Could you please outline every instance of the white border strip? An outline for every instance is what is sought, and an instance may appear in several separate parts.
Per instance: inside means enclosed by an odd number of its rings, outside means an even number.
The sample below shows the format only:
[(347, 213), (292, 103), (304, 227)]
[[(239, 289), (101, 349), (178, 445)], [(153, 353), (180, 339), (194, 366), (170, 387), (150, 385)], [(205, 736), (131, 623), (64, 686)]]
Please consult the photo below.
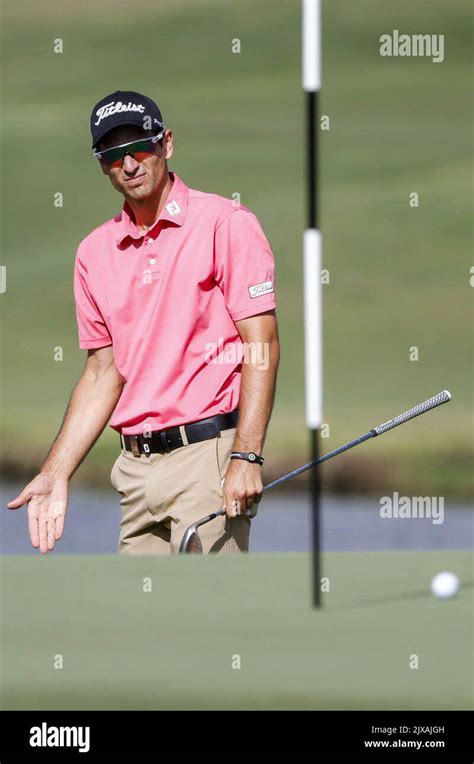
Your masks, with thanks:
[(322, 257), (322, 243), (320, 231), (314, 229), (307, 229), (304, 234), (303, 248), (304, 256), (304, 306), (305, 328), (305, 380), (306, 402), (306, 422), (308, 427), (312, 429), (319, 429), (323, 419), (323, 374), (322, 321), (322, 290), (321, 279)]
[(303, 4), (302, 11), (302, 71), (303, 89), (308, 92), (319, 91), (321, 87), (321, 0), (302, 0)]

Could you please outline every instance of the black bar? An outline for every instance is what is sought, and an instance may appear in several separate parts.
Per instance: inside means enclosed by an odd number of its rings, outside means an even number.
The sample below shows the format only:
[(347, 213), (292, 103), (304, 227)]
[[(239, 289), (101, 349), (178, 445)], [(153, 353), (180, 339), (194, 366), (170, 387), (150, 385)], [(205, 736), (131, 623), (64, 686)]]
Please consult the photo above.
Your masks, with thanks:
[[(311, 504), (312, 526), (312, 562), (313, 584), (313, 607), (320, 608), (322, 604), (321, 591), (321, 578), (322, 574), (321, 565), (321, 514), (320, 510), (321, 494), (321, 467), (319, 465), (311, 471)], [(315, 460), (319, 458), (319, 430), (311, 430), (311, 443), (312, 459)]]
[[(1, 763), (19, 762), (19, 757), (33, 761), (86, 761), (91, 759), (104, 762), (103, 753), (153, 753), (156, 761), (164, 753), (223, 751), (348, 752), (365, 753), (361, 760), (373, 759), (378, 762), (387, 758), (403, 761), (413, 752), (413, 760), (472, 762), (471, 743), (472, 714), (468, 711), (225, 711), (4, 711), (2, 715)], [(418, 749), (407, 745), (411, 740), (423, 743)], [(73, 732), (62, 733), (61, 728), (81, 728)]]
[(319, 215), (318, 206), (318, 174), (319, 170), (318, 155), (317, 125), (318, 119), (318, 92), (307, 92), (307, 173), (308, 193), (307, 202), (308, 206), (307, 213), (307, 222), (308, 228), (318, 228)]

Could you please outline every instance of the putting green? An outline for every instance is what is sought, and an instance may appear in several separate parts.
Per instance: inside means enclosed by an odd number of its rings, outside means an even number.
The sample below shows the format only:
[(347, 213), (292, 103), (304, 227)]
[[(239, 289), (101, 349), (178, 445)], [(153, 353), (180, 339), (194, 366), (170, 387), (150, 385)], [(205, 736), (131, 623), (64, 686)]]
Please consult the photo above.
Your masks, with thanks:
[[(310, 558), (303, 554), (270, 554), (235, 557), (124, 558), (95, 556), (3, 557), (3, 708), (10, 709), (463, 709), (472, 705), (472, 622), (470, 609), (473, 579), (472, 556), (467, 552), (400, 552), (332, 553), (324, 555), (324, 573), (331, 583), (321, 612), (310, 609)], [(441, 570), (453, 570), (462, 580), (460, 595), (451, 601), (437, 601), (428, 593), (431, 577)], [(62, 656), (63, 669), (54, 669), (55, 656)], [(410, 668), (410, 656), (418, 655), (418, 668)], [(240, 660), (240, 669), (231, 667)]]

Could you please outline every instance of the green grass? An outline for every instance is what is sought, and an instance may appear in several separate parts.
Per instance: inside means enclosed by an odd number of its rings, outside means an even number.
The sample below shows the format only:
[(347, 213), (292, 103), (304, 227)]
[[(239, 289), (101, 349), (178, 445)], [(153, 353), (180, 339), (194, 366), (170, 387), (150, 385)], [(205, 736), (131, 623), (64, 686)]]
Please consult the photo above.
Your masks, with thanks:
[[(466, 552), (333, 553), (324, 555), (324, 572), (330, 585), (321, 612), (310, 609), (310, 569), (308, 556), (300, 554), (254, 555), (239, 557), (121, 558), (113, 557), (7, 557), (3, 559), (3, 708), (8, 709), (355, 709), (464, 709), (472, 707), (472, 623), (470, 609), (473, 581), (472, 556)], [(462, 579), (460, 594), (450, 601), (437, 601), (429, 594), (429, 583), (436, 571), (452, 570)], [(63, 669), (53, 669), (54, 656), (62, 656)], [(232, 669), (233, 656), (240, 656), (241, 669)], [(151, 579), (151, 592), (143, 592), (144, 579)], [(409, 666), (413, 655), (418, 656), (418, 669)]]
[[(77, 346), (71, 282), (76, 245), (88, 232), (116, 212), (122, 204), (91, 158), (88, 119), (92, 105), (105, 93), (121, 87), (141, 90), (156, 97), (176, 135), (176, 153), (171, 166), (190, 185), (229, 196), (235, 192), (259, 215), (276, 254), (282, 358), (275, 409), (267, 441), (267, 464), (296, 465), (308, 455), (304, 411), (301, 238), (304, 225), (304, 101), (300, 87), (300, 5), (293, 0), (162, 2), (139, 0), (129, 3), (99, 0), (91, 14), (80, 4), (48, 0), (17, 0), (4, 10), (3, 263), (7, 264), (7, 292), (2, 297), (4, 320), (3, 426), (8, 447), (3, 464), (29, 472), (45, 453), (59, 423), (72, 386), (85, 360)], [(434, 490), (464, 497), (472, 491), (471, 349), (472, 289), (469, 284), (471, 222), (470, 4), (465, 0), (381, 4), (375, 0), (324, 2), (324, 78), (321, 112), (330, 116), (331, 130), (321, 133), (321, 209), (325, 267), (330, 269), (330, 284), (325, 287), (325, 421), (331, 425), (330, 449), (447, 386), (453, 393), (452, 404), (384, 438), (358, 464), (360, 489), (373, 487), (369, 475), (389, 468), (400, 491)], [(411, 33), (445, 33), (445, 62), (436, 65), (425, 59), (380, 58), (378, 36), (395, 28)], [(109, 432), (80, 471), (85, 480), (100, 472), (105, 480), (118, 443)], [(413, 191), (420, 193), (420, 208), (409, 208), (408, 196)], [(64, 40), (64, 54), (52, 53), (53, 38)], [(240, 38), (243, 52), (231, 54), (231, 40)], [(409, 347), (419, 346), (419, 362), (409, 361)], [(52, 205), (55, 192), (65, 195), (62, 209)], [(63, 348), (63, 361), (53, 360), (56, 347)]]

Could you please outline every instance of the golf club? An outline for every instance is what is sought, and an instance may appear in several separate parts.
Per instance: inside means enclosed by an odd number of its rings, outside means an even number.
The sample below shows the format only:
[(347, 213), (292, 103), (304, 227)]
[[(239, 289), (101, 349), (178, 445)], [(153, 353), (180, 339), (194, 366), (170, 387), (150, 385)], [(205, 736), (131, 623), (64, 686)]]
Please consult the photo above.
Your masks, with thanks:
[[(306, 464), (264, 486), (263, 492), (267, 491), (305, 471), (330, 459), (368, 440), (384, 433), (451, 400), (450, 391), (444, 390), (431, 398), (417, 405), (397, 416), (372, 429), (364, 435)], [(179, 553), (186, 553), (203, 554), (203, 547), (198, 532), (198, 528), (216, 518), (225, 514), (226, 510), (223, 508), (204, 517), (187, 528), (183, 536), (179, 549)]]

